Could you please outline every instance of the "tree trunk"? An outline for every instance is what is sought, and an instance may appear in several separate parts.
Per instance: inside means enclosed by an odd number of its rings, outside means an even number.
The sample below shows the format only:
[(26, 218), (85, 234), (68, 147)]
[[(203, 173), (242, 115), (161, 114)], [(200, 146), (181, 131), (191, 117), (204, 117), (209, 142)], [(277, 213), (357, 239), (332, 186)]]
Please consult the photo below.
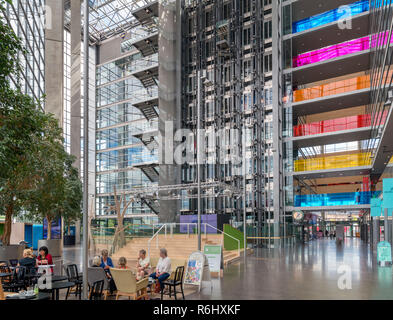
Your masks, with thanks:
[(47, 226), (48, 224), (47, 231), (47, 240), (51, 240), (52, 235), (51, 228), (52, 224), (52, 220), (47, 218)]
[(12, 218), (14, 209), (14, 205), (11, 201), (8, 205), (7, 203), (5, 215), (4, 232), (2, 238), (3, 245), (7, 246), (10, 245), (10, 241), (12, 224)]

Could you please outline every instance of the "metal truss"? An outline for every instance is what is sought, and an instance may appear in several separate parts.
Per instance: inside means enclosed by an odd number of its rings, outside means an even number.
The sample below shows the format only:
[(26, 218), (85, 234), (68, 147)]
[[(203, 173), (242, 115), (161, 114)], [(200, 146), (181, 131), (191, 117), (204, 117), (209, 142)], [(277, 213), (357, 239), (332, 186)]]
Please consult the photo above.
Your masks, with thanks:
[[(155, 1), (145, 0), (89, 0), (90, 10), (90, 21), (89, 25), (90, 37), (92, 43), (98, 43), (115, 36), (120, 35), (128, 31), (134, 27), (140, 24), (136, 18), (132, 14), (134, 11), (147, 5)], [(70, 0), (65, 0), (65, 25), (67, 29), (69, 29), (70, 23)]]

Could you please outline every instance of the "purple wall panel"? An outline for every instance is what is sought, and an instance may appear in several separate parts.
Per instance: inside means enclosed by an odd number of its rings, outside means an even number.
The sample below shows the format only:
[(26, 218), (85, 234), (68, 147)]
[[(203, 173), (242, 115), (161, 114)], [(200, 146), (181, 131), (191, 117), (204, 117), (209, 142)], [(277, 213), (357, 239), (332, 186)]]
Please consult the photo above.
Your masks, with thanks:
[[(190, 225), (190, 233), (192, 233), (196, 232), (197, 216), (198, 215), (181, 215), (180, 218), (180, 223), (195, 223), (195, 225)], [(212, 214), (208, 215), (204, 214), (206, 215), (201, 215), (202, 227), (202, 234), (205, 231), (203, 223), (205, 223), (209, 224), (214, 227), (217, 228), (217, 216), (216, 214)], [(212, 234), (216, 234), (217, 232), (216, 230), (208, 226), (207, 227), (207, 233)], [(183, 233), (187, 233), (187, 225), (180, 225), (180, 232)]]

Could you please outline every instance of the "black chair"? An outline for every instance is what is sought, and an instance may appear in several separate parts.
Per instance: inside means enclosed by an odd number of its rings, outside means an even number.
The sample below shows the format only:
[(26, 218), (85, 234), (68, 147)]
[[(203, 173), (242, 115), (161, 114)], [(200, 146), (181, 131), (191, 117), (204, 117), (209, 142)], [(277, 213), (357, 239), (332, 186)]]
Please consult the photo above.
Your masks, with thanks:
[[(176, 286), (180, 286), (181, 291), (183, 300), (185, 300), (185, 298), (183, 288), (184, 267), (185, 266), (180, 266), (176, 268), (176, 269), (174, 278), (170, 280), (166, 280), (162, 283), (166, 286), (169, 286), (169, 297), (173, 296), (172, 295), (172, 288), (173, 286), (175, 300), (177, 300), (177, 295)], [(163, 290), (161, 290), (161, 300), (163, 300), (163, 296), (164, 294)]]
[(9, 263), (12, 267), (16, 267), (17, 266), (19, 261), (17, 260), (19, 259), (11, 259), (10, 258)]
[(25, 274), (26, 284), (28, 286), (32, 286), (36, 284), (37, 284), (37, 279), (39, 278), (38, 269), (37, 267), (31, 267), (26, 269), (26, 276)]
[(22, 289), (26, 290), (27, 286), (26, 285), (26, 268), (22, 266), (20, 266), (13, 269), (11, 281), (7, 283), (3, 283), (3, 286), (6, 291), (17, 292), (21, 290)]
[(104, 285), (104, 280), (101, 280), (94, 282), (90, 290), (89, 299), (90, 300), (101, 300), (102, 298), (103, 291)]
[[(76, 264), (70, 264), (66, 266), (66, 272), (68, 279), (69, 282), (74, 282), (75, 284), (75, 296), (79, 295), (79, 299), (81, 299), (82, 288), (83, 280), (80, 278), (77, 266)], [(66, 299), (67, 300), (69, 295), (72, 290), (72, 288), (68, 288), (67, 290)]]

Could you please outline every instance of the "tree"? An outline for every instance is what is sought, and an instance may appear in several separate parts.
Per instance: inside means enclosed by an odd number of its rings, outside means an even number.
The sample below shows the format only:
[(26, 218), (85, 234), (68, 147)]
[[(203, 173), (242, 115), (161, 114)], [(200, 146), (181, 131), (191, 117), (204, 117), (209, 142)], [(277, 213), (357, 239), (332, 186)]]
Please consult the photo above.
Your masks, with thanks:
[(82, 186), (79, 179), (78, 170), (71, 165), (74, 161), (74, 157), (69, 155), (64, 149), (63, 144), (62, 131), (58, 126), (57, 120), (52, 117), (47, 122), (44, 134), (34, 141), (35, 148), (30, 166), (36, 174), (35, 182), (30, 191), (26, 206), (28, 212), (28, 216), (42, 220), (46, 219), (48, 223), (48, 228), (47, 239), (52, 239), (51, 226), (54, 220), (63, 216), (66, 222), (70, 223), (81, 216)]
[(114, 205), (107, 205), (106, 212), (116, 212), (117, 224), (111, 249), (110, 254), (114, 253), (117, 247), (122, 248), (126, 244), (125, 235), (124, 218), (127, 210), (129, 206), (134, 200), (132, 199), (127, 202), (126, 199), (126, 195), (121, 196), (117, 195), (117, 191), (114, 185), (114, 201), (115, 201)]
[(65, 178), (66, 178), (64, 190), (64, 196), (62, 204), (61, 214), (68, 228), (68, 234), (70, 234), (70, 225), (74, 222), (80, 220), (82, 217), (82, 210), (81, 206), (83, 197), (82, 184), (80, 180), (78, 170), (72, 165), (74, 161), (74, 157), (68, 156), (65, 162)]

